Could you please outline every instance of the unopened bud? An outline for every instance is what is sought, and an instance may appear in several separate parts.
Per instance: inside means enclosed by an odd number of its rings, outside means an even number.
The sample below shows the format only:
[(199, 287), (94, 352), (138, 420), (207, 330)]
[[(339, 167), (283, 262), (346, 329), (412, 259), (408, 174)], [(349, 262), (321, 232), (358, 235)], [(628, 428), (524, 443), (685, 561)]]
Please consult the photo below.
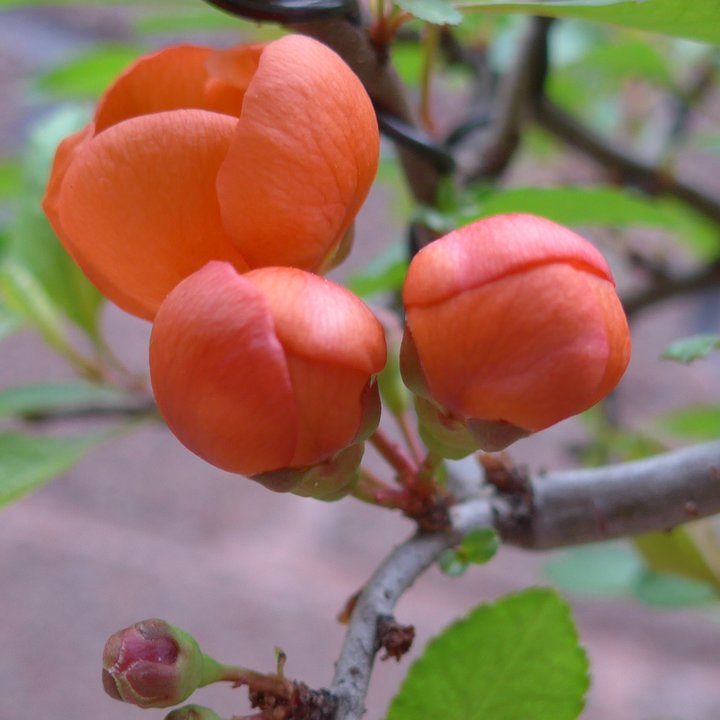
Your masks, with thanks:
[(118, 632), (109, 638), (104, 648), (102, 677), (104, 689), (112, 697), (145, 708), (160, 708), (175, 705), (185, 700), (198, 688), (221, 679), (223, 674), (223, 667), (202, 653), (196, 641), (190, 635), (160, 619), (148, 619)]

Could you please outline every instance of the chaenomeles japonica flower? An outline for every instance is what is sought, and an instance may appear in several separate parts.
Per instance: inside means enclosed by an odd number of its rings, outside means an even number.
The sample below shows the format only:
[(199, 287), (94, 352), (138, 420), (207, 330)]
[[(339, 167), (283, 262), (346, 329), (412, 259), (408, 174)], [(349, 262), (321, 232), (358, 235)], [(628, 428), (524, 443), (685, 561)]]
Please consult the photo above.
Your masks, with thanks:
[(130, 313), (152, 320), (163, 298), (183, 279), (212, 260), (224, 260), (241, 272), (264, 266), (290, 266), (321, 273), (338, 263), (350, 249), (353, 221), (376, 174), (380, 140), (373, 106), (360, 81), (338, 55), (320, 43), (303, 36), (287, 36), (266, 45), (242, 45), (225, 50), (185, 45), (168, 48), (139, 59), (112, 84), (100, 101), (90, 125), (64, 140), (57, 151), (43, 206), (66, 250), (105, 296)]
[(401, 353), (402, 378), (418, 397), (416, 404), (424, 441), (446, 457), (460, 457), (478, 449), (499, 450), (519, 438), (544, 429), (597, 403), (617, 385), (629, 363), (631, 342), (628, 326), (607, 261), (592, 244), (568, 229), (543, 218), (524, 214), (509, 214), (485, 218), (444, 236), (417, 253), (411, 264), (402, 290), (407, 322)]

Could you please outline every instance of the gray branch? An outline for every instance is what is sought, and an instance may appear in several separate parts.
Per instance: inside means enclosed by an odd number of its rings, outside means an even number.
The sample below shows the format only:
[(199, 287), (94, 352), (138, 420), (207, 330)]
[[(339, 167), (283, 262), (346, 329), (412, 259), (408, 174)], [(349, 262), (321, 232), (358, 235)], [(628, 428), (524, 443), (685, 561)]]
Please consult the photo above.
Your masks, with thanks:
[(377, 628), (380, 617), (390, 615), (401, 596), (427, 568), (433, 564), (444, 550), (457, 544), (465, 534), (477, 528), (495, 527), (507, 543), (533, 549), (546, 549), (605, 540), (653, 531), (665, 530), (688, 521), (720, 513), (720, 441), (654, 456), (649, 459), (595, 469), (558, 472), (534, 475), (513, 489), (511, 494), (490, 494), (465, 500), (451, 509), (452, 529), (446, 532), (416, 534), (394, 549), (366, 584), (356, 604), (337, 665), (332, 690), (339, 702), (335, 720), (360, 720), (364, 713), (364, 705), (377, 647)]

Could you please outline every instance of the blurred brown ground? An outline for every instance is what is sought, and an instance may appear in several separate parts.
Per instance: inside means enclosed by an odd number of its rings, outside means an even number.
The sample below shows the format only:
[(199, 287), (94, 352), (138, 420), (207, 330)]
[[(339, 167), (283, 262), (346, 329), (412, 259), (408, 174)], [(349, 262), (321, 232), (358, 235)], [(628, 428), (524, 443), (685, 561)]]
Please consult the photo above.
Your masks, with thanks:
[[(206, 651), (223, 660), (271, 670), (275, 645), (288, 652), (287, 673), (317, 687), (328, 685), (344, 632), (334, 617), (389, 550), (412, 530), (409, 522), (349, 499), (330, 505), (270, 493), (248, 481), (216, 470), (189, 454), (161, 427), (149, 427), (96, 451), (68, 474), (0, 513), (0, 720), (103, 718), (109, 720), (140, 717), (139, 711), (106, 698), (99, 683), (101, 646), (112, 631), (147, 617), (160, 616), (194, 633)], [(592, 663), (593, 686), (583, 718), (590, 720), (718, 720), (720, 716), (720, 616), (706, 612), (660, 612), (629, 601), (574, 601), (572, 607)], [(6, 154), (18, 146), (30, 121), (46, 109), (28, 100), (26, 81), (33, 71), (52, 65), (95, 39), (123, 36), (122, 12), (108, 8), (92, 10), (62, 9), (0, 12), (0, 152)], [(656, 412), (688, 402), (716, 401), (720, 368), (716, 358), (686, 369), (656, 359), (670, 340), (698, 329), (702, 299), (695, 298), (642, 315), (634, 329), (635, 354), (618, 396), (622, 418), (636, 424)], [(492, 563), (452, 581), (432, 569), (398, 606), (398, 619), (418, 628), (415, 656), (429, 637), (478, 602), (543, 581), (541, 566), (547, 557), (504, 548)], [(0, 386), (70, 377), (67, 367), (27, 330), (0, 344)], [(383, 191), (374, 191), (360, 218), (352, 267), (362, 265), (402, 231)], [(571, 421), (517, 445), (512, 457), (535, 468), (570, 466), (567, 444), (583, 437), (579, 424)], [(132, 369), (144, 369), (149, 326), (108, 307), (104, 318), (109, 338)], [(408, 659), (377, 664), (368, 704), (368, 720), (379, 720), (408, 666)], [(247, 713), (244, 691), (215, 688), (198, 692), (196, 702), (210, 704), (224, 716)], [(552, 169), (555, 181), (592, 176), (592, 169), (573, 157), (568, 165)], [(535, 179), (521, 161), (512, 172), (527, 184)], [(163, 718), (165, 711), (145, 711), (147, 720)], [(69, 433), (79, 427), (77, 423), (56, 428)]]

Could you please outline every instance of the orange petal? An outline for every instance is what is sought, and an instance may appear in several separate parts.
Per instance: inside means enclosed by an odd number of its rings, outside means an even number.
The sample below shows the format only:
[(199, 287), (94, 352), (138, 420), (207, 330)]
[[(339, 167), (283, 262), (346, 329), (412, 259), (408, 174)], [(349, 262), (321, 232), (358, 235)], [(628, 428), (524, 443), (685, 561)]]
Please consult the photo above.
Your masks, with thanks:
[(54, 230), (65, 246), (67, 251), (72, 255), (72, 247), (70, 243), (66, 242), (60, 222), (59, 207), (59, 200), (61, 188), (68, 168), (77, 154), (92, 137), (94, 133), (94, 124), (89, 125), (63, 139), (56, 150), (42, 206)]
[(376, 171), (379, 145), (377, 125), (371, 103), (360, 81), (336, 54), (318, 42), (302, 36), (287, 36), (268, 45), (262, 53), (258, 69), (247, 91), (233, 144), (218, 176), (218, 191), (224, 223), (237, 246), (251, 266), (288, 265), (311, 270), (321, 268), (334, 251), (365, 198)]
[(452, 232), (421, 250), (412, 261), (403, 289), (403, 299), (406, 306), (433, 304), (461, 292), (539, 264), (561, 262), (578, 267), (607, 280), (613, 282), (609, 267), (600, 252), (589, 242), (569, 229), (540, 217), (524, 214), (505, 214), (483, 219)]
[(247, 279), (263, 291), (271, 307), (278, 338), (289, 353), (332, 365), (348, 367), (362, 372), (367, 378), (382, 371), (386, 360), (386, 346), (382, 326), (366, 305), (354, 294), (327, 279), (293, 268), (279, 267), (254, 270), (246, 275)]
[(275, 336), (269, 307), (261, 292), (225, 263), (212, 262), (177, 286), (164, 301), (157, 314), (150, 342), (150, 363), (152, 383), (158, 405), (169, 426), (181, 442), (205, 460), (228, 471), (249, 475), (278, 469), (288, 465), (297, 442), (298, 416), (283, 349)]
[(59, 219), (76, 261), (101, 292), (124, 309), (143, 318), (151, 319), (167, 293), (181, 280), (213, 259), (227, 260), (242, 271), (248, 267), (224, 234), (214, 189), (215, 177), (229, 146), (235, 123), (231, 117), (199, 110), (181, 110), (133, 118), (110, 128), (83, 146), (66, 172), (59, 197)]
[(142, 115), (183, 108), (206, 108), (205, 84), (208, 79), (206, 61), (214, 51), (210, 48), (179, 44), (142, 57), (125, 70), (103, 95), (96, 110), (95, 121), (98, 133), (123, 120)]
[(288, 353), (287, 360), (300, 420), (298, 441), (291, 463), (295, 468), (320, 462), (335, 454), (352, 443), (359, 431), (364, 412), (364, 391), (368, 383), (368, 377), (365, 373), (343, 366), (322, 362)]
[(245, 93), (257, 69), (260, 57), (266, 45), (262, 44), (241, 45), (214, 53), (208, 57), (206, 64), (209, 76), (205, 86), (205, 92), (207, 108), (235, 116), (239, 116), (241, 111)]
[(409, 309), (407, 317), (429, 387), (434, 398), (454, 413), (469, 418), (504, 421), (528, 430), (537, 431), (588, 408), (598, 400), (598, 388), (602, 386), (611, 351), (608, 344), (616, 339), (608, 336), (603, 309), (596, 299), (596, 287), (603, 284), (612, 289), (608, 282), (563, 263), (533, 268), (484, 285), (432, 306)]

